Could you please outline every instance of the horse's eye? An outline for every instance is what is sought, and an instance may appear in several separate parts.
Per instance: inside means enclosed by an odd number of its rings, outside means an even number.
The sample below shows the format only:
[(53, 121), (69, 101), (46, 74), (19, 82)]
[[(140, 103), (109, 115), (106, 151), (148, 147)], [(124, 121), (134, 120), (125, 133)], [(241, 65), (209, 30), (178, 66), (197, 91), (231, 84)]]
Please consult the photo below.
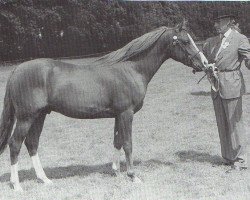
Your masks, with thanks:
[(183, 44), (187, 45), (191, 43), (190, 42), (189, 40), (183, 40)]

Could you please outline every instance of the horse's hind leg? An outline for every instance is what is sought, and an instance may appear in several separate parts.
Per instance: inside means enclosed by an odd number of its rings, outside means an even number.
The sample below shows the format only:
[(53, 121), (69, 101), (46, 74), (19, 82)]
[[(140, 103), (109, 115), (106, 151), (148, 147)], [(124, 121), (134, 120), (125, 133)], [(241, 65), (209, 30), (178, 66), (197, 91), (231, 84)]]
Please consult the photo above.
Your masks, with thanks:
[(41, 113), (34, 121), (25, 140), (25, 144), (27, 148), (33, 164), (38, 180), (46, 184), (52, 184), (52, 181), (48, 179), (42, 167), (37, 151), (39, 143), (40, 134), (41, 134), (43, 128), (44, 122), (46, 115), (45, 113)]
[(11, 166), (11, 179), (10, 177), (11, 184), (16, 191), (22, 191), (22, 189), (20, 185), (18, 173), (18, 155), (19, 155), (22, 144), (26, 136), (27, 135), (32, 123), (32, 119), (27, 119), (23, 120), (17, 119), (16, 126), (14, 132), (9, 141), (10, 154)]
[(119, 135), (118, 128), (118, 119), (116, 116), (115, 120), (114, 133), (114, 143), (113, 141), (114, 147), (114, 156), (113, 161), (112, 168), (115, 172), (116, 175), (118, 175), (120, 171), (120, 153), (123, 143), (123, 137), (121, 133)]

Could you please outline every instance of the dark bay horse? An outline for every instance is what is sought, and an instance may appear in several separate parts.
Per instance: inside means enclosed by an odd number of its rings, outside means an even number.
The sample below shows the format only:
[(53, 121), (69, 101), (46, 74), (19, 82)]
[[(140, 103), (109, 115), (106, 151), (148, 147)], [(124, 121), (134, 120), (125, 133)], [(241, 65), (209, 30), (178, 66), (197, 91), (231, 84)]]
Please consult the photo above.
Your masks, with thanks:
[[(165, 60), (172, 58), (196, 70), (200, 70), (206, 61), (205, 57), (196, 47), (191, 37), (186, 30), (184, 22), (173, 28), (161, 27), (138, 38), (132, 41), (124, 47), (107, 55), (97, 59), (90, 64), (80, 66), (50, 59), (38, 59), (25, 62), (16, 67), (11, 74), (7, 83), (4, 104), (0, 126), (0, 153), (2, 153), (8, 143), (10, 149), (11, 169), (11, 176), (10, 181), (15, 190), (22, 190), (19, 182), (18, 171), (18, 157), (22, 143), (24, 142), (32, 159), (35, 171), (38, 179), (45, 183), (50, 184), (51, 182), (47, 177), (44, 172), (37, 153), (40, 135), (42, 131), (46, 115), (53, 111), (58, 112), (69, 117), (83, 119), (106, 118), (115, 118), (114, 135), (114, 145), (117, 155), (113, 163), (112, 168), (118, 173), (120, 166), (119, 155), (119, 151), (123, 148), (125, 152), (127, 169), (127, 174), (133, 181), (139, 181), (133, 171), (132, 148), (132, 127), (133, 115), (141, 109), (146, 92), (148, 84), (154, 75)], [(16, 121), (15, 131), (12, 134), (12, 129)]]

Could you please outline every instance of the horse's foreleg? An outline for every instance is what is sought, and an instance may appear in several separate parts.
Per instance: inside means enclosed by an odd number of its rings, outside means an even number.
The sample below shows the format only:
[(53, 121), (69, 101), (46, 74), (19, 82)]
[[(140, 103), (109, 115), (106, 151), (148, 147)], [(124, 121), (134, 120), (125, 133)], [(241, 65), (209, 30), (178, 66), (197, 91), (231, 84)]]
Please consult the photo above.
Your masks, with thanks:
[(44, 123), (45, 117), (46, 116), (45, 114), (41, 114), (33, 123), (30, 129), (29, 133), (26, 138), (25, 143), (32, 161), (38, 180), (46, 184), (52, 184), (52, 181), (48, 179), (42, 167), (37, 151), (39, 143), (40, 134), (41, 134)]
[(127, 174), (133, 181), (139, 182), (140, 180), (140, 179), (136, 177), (134, 171), (133, 167), (132, 148), (132, 125), (133, 117), (134, 113), (133, 110), (127, 110), (119, 115), (118, 120), (118, 130), (119, 134), (122, 134), (123, 138), (123, 150), (124, 148), (126, 158)]
[(22, 189), (20, 185), (18, 173), (18, 155), (19, 155), (22, 144), (31, 126), (31, 120), (17, 120), (16, 125), (16, 127), (13, 134), (10, 139), (9, 144), (10, 151), (11, 167), (11, 175), (10, 179), (11, 185), (16, 191), (22, 191)]
[(123, 144), (123, 139), (122, 134), (119, 134), (118, 129), (118, 120), (119, 119), (115, 118), (114, 136), (114, 156), (113, 161), (112, 168), (115, 172), (116, 176), (117, 175), (120, 173), (120, 151)]

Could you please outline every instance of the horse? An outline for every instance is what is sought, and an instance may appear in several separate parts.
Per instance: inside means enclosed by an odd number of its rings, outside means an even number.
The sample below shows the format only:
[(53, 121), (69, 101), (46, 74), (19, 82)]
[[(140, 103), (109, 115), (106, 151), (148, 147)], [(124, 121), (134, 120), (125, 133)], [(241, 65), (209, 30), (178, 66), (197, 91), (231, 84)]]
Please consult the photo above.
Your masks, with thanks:
[[(81, 65), (76, 65), (57, 60), (47, 58), (43, 58), (27, 61), (17, 66), (12, 72), (7, 82), (1, 119), (0, 124), (0, 155), (8, 144), (10, 151), (11, 171), (10, 182), (14, 190), (18, 191), (22, 191), (18, 175), (18, 156), (23, 142), (24, 142), (33, 163), (37, 178), (45, 184), (51, 184), (52, 182), (46, 175), (42, 167), (37, 150), (46, 115), (53, 111), (72, 118), (83, 119), (110, 118), (114, 118), (114, 160), (112, 166), (112, 170), (119, 175), (120, 167), (120, 152), (123, 147), (126, 159), (127, 175), (131, 180), (136, 182), (141, 180), (135, 175), (133, 168), (132, 149), (132, 124), (134, 114), (139, 111), (142, 107), (148, 84), (163, 62), (170, 58), (183, 63), (197, 71), (203, 70), (206, 59), (196, 46), (187, 30), (186, 23), (183, 22), (174, 27), (160, 27), (133, 40), (123, 47), (104, 56), (97, 58), (90, 63)], [(12, 132), (14, 124), (16, 124), (13, 133)]]

